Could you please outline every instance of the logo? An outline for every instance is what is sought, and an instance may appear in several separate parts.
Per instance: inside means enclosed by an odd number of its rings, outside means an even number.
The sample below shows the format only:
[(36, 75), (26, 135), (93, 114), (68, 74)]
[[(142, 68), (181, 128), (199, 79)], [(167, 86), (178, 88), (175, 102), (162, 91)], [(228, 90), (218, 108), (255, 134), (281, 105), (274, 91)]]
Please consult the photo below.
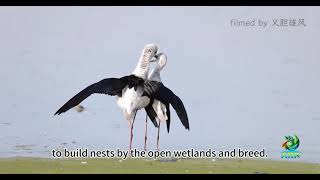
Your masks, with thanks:
[(300, 141), (297, 135), (293, 135), (295, 136), (286, 136), (284, 137), (285, 141), (282, 145), (282, 147), (286, 150), (281, 152), (282, 156), (282, 158), (290, 159), (291, 158), (299, 158), (301, 156), (301, 152), (296, 150), (299, 146), (300, 144)]

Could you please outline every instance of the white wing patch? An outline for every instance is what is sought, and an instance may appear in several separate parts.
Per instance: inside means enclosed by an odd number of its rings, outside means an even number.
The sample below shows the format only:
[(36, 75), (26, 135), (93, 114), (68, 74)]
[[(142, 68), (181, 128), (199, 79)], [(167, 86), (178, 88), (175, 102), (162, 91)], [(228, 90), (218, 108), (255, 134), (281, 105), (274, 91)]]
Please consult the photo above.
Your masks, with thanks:
[(152, 106), (155, 111), (157, 115), (157, 119), (160, 121), (164, 121), (168, 120), (168, 118), (166, 114), (166, 106), (164, 104), (157, 100), (154, 100), (153, 104), (152, 105)]

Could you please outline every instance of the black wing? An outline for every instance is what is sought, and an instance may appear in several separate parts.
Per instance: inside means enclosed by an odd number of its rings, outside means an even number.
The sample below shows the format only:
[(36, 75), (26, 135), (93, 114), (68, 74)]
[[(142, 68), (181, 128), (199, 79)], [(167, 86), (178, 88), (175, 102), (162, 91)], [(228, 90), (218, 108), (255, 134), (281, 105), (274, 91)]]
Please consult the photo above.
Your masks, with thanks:
[[(184, 127), (189, 130), (190, 129), (189, 124), (187, 113), (183, 104), (183, 103), (180, 98), (173, 93), (170, 89), (164, 86), (161, 82), (151, 81), (146, 81), (144, 88), (145, 88), (145, 93), (152, 98), (159, 100), (161, 102), (166, 105), (170, 103), (175, 110)], [(170, 127), (170, 123), (169, 121), (169, 125)], [(168, 125), (167, 123), (167, 127), (168, 129)], [(169, 109), (168, 106), (167, 109)]]
[(166, 106), (166, 114), (168, 119), (166, 121), (167, 128), (167, 132), (169, 133), (170, 127), (170, 107), (168, 103)]
[(126, 87), (128, 84), (129, 88), (135, 87), (136, 88), (139, 84), (143, 83), (143, 79), (133, 76), (135, 75), (131, 75), (129, 76), (125, 76), (121, 78), (110, 78), (104, 79), (87, 87), (81, 91), (73, 97), (60, 108), (55, 114), (55, 115), (63, 113), (76, 106), (81, 103), (81, 102), (92, 94), (96, 93), (103, 94), (111, 95), (112, 96), (117, 95), (121, 96), (122, 92), (122, 89)]
[(148, 116), (156, 128), (160, 127), (159, 126), (156, 120), (157, 115), (152, 106), (152, 103), (149, 103), (148, 106), (145, 107), (145, 110)]

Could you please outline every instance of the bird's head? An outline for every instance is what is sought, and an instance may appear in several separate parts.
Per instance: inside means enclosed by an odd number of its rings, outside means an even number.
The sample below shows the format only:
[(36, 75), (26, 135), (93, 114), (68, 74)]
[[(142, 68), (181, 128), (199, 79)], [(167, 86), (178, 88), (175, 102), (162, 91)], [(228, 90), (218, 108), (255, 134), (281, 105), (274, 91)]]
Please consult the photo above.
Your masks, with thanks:
[(166, 66), (167, 62), (167, 57), (164, 53), (160, 53), (158, 54), (157, 54), (153, 57), (155, 58), (150, 61), (151, 62), (155, 62), (159, 63), (156, 65), (161, 69), (162, 69)]
[(136, 67), (134, 71), (133, 70), (133, 74), (144, 79), (148, 77), (147, 76), (149, 69), (149, 65), (152, 58), (156, 55), (158, 50), (158, 46), (156, 44), (152, 43), (144, 46), (143, 50)]
[(158, 50), (158, 46), (156, 44), (152, 43), (150, 44), (148, 44), (144, 46), (143, 52), (144, 56), (148, 56), (150, 59), (156, 56)]
[(160, 54), (158, 57), (158, 64), (162, 70), (166, 65), (167, 63), (167, 56), (165, 54), (161, 53)]

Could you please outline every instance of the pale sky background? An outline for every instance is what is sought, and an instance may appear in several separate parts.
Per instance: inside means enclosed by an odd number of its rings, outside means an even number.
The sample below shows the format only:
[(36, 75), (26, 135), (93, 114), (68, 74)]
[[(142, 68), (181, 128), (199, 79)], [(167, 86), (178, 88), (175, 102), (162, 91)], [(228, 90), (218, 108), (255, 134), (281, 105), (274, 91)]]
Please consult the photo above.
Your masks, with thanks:
[[(126, 149), (128, 145), (128, 125), (116, 103), (115, 98), (102, 95), (93, 95), (81, 104), (88, 109), (82, 113), (71, 110), (60, 116), (53, 116), (54, 112), (70, 98), (88, 85), (108, 77), (119, 77), (130, 74), (134, 68), (144, 45), (151, 42), (159, 44), (159, 51), (168, 54), (168, 64), (162, 72), (162, 81), (182, 99), (188, 112), (191, 130), (186, 132), (172, 108), (172, 120), (171, 133), (167, 134), (164, 123), (161, 130), (160, 149), (185, 149), (189, 148), (226, 150), (231, 148), (258, 149), (265, 148), (270, 158), (280, 160), (284, 135), (298, 134), (301, 142), (299, 149), (303, 154), (299, 161), (320, 162), (320, 94), (320, 53), (319, 49), (320, 35), (320, 7), (314, 7), (0, 7), (0, 100), (0, 156), (50, 156), (50, 149), (66, 147), (71, 148), (82, 147), (100, 149)], [(144, 125), (145, 111), (140, 111), (137, 116), (134, 132), (134, 147), (142, 149), (144, 140)], [(230, 27), (230, 19), (249, 20), (257, 19), (268, 20), (268, 27)], [(272, 27), (272, 20), (283, 18), (304, 19), (306, 27)], [(149, 149), (155, 149), (156, 129), (149, 124)]]

